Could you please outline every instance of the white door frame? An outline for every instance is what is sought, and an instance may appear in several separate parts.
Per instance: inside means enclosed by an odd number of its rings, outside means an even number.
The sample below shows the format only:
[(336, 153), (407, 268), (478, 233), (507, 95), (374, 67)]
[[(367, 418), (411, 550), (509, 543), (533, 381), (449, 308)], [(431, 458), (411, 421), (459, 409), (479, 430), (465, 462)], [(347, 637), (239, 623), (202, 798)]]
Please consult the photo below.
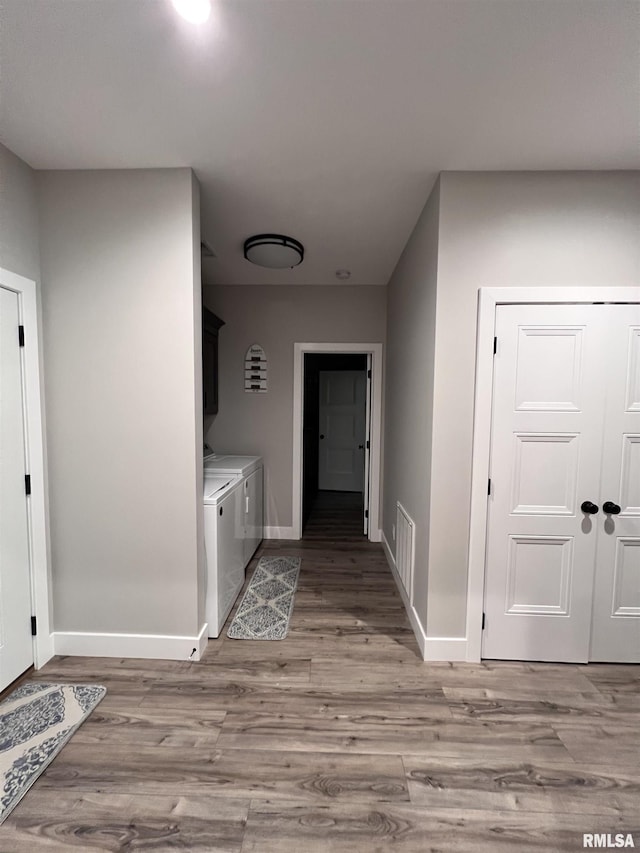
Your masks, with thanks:
[(379, 343), (295, 343), (294, 344), (293, 431), (293, 460), (292, 539), (302, 539), (303, 419), (304, 375), (304, 353), (324, 353), (371, 354), (371, 385), (372, 391), (371, 410), (370, 465), (369, 523), (369, 541), (381, 541), (379, 514), (381, 458), (382, 390), (382, 367), (383, 345)]
[(20, 324), (25, 328), (25, 341), (22, 352), (23, 394), (25, 441), (28, 469), (31, 479), (31, 494), (27, 501), (32, 610), (37, 620), (37, 634), (33, 639), (34, 668), (39, 669), (54, 655), (51, 625), (51, 583), (48, 536), (43, 423), (42, 414), (36, 282), (0, 267), (0, 286), (18, 294)]
[(481, 660), (482, 634), (482, 617), (484, 597), (485, 559), (487, 540), (487, 517), (488, 505), (487, 484), (489, 476), (493, 382), (493, 345), (496, 308), (502, 304), (572, 304), (604, 302), (640, 303), (640, 287), (515, 287), (493, 288), (479, 288), (476, 358), (475, 388), (468, 568), (466, 635), (467, 643), (466, 660), (476, 662)]

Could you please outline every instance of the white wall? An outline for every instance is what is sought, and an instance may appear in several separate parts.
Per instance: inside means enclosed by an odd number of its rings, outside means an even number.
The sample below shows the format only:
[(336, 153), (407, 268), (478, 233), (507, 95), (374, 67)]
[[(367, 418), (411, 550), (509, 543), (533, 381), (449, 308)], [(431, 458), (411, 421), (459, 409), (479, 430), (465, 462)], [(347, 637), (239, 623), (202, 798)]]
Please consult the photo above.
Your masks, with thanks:
[(464, 654), (464, 644), (448, 644), (445, 640), (465, 637), (477, 297), (480, 286), (637, 286), (640, 280), (640, 172), (535, 172), (529, 173), (442, 173), (388, 285), (388, 304), (383, 529), (392, 549), (391, 530), (399, 499), (416, 522), (416, 572), (413, 603), (428, 638), (436, 638), (429, 654)]
[(421, 621), (426, 622), (427, 608), (427, 591), (431, 454), (431, 437), (433, 410), (433, 367), (435, 331), (439, 209), (439, 182), (437, 182), (408, 242), (388, 285), (387, 314), (387, 357), (385, 391), (386, 404), (383, 515), (383, 530), (390, 548), (395, 555), (392, 527), (396, 520), (396, 502), (400, 501), (415, 523), (416, 573), (414, 587), (414, 603)]
[[(284, 286), (208, 286), (204, 288), (204, 302), (226, 323), (220, 330), (219, 414), (208, 423), (207, 441), (216, 450), (227, 450), (263, 456), (265, 465), (265, 525), (275, 527), (290, 527), (292, 523), (293, 342), (385, 342), (385, 288), (361, 286), (301, 287)], [(244, 359), (247, 348), (254, 343), (262, 344), (268, 359), (268, 394), (244, 393)]]
[(193, 635), (201, 628), (201, 495), (197, 482), (201, 435), (199, 356), (199, 260), (193, 253), (199, 239), (191, 169), (39, 173), (41, 251), (55, 627), (57, 631)]
[(431, 482), (427, 633), (431, 636), (454, 637), (464, 635), (465, 625), (477, 294), (482, 286), (637, 286), (640, 282), (640, 172), (532, 173), (442, 173), (441, 182), (435, 361), (434, 411)]

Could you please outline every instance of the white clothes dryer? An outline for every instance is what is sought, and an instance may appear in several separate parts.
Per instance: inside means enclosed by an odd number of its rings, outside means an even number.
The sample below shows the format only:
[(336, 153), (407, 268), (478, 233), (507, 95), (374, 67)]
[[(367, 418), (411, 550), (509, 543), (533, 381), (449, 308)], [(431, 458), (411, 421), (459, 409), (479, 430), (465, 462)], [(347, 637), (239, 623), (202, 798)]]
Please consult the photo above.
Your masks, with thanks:
[(243, 479), (233, 475), (208, 474), (204, 474), (204, 527), (206, 570), (206, 615), (209, 637), (218, 637), (228, 615), (244, 583), (245, 534), (243, 504)]
[(264, 528), (263, 508), (264, 504), (263, 490), (264, 486), (262, 457), (227, 453), (213, 453), (205, 444), (204, 469), (205, 476), (212, 474), (223, 476), (235, 476), (241, 478), (243, 483), (243, 493), (242, 497), (245, 535), (244, 542), (244, 566), (248, 564), (263, 538)]

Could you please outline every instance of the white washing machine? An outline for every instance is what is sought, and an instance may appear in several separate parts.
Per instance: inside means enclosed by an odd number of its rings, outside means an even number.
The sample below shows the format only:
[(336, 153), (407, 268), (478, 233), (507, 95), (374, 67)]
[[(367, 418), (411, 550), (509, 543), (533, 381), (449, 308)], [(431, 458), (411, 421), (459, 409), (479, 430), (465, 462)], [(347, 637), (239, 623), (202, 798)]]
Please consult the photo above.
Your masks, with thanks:
[(247, 477), (257, 469), (263, 465), (262, 457), (227, 453), (210, 452), (204, 454), (204, 471), (206, 475), (209, 472), (222, 475), (229, 474), (242, 477)]
[(263, 457), (225, 453), (214, 453), (205, 444), (204, 467), (205, 477), (212, 473), (221, 476), (234, 476), (242, 479), (244, 524), (245, 531), (244, 552), (245, 567), (249, 562), (263, 538), (264, 527), (263, 510), (264, 501), (263, 494)]
[(204, 529), (206, 564), (206, 616), (210, 637), (218, 637), (228, 615), (244, 583), (245, 571), (245, 528), (243, 491), (244, 485), (242, 478), (234, 475), (204, 472)]

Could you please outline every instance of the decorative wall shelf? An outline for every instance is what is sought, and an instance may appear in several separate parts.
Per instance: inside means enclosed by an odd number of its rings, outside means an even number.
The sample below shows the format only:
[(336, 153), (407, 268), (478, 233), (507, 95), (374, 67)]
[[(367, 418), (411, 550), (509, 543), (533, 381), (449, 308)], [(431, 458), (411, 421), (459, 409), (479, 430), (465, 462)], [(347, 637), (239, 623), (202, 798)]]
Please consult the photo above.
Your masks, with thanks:
[(267, 393), (267, 359), (264, 350), (260, 345), (254, 344), (246, 351), (244, 376), (245, 386), (245, 392), (252, 393)]

